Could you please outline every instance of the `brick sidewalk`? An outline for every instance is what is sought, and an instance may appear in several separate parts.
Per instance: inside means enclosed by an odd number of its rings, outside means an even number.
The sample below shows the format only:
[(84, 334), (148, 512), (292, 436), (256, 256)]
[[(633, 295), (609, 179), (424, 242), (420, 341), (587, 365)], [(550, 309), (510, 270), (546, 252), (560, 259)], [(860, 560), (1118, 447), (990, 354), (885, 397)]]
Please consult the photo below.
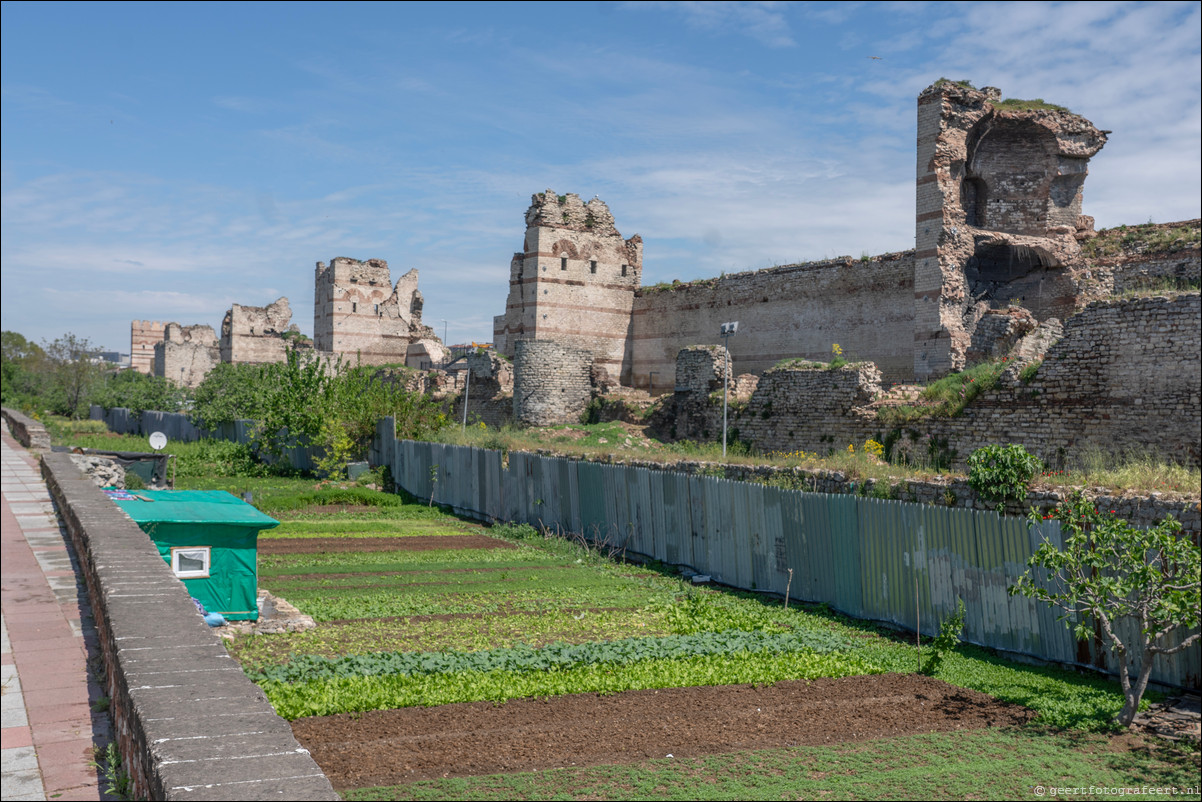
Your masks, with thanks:
[(100, 791), (92, 747), (105, 745), (109, 739), (108, 714), (92, 712), (92, 707), (105, 694), (88, 670), (88, 656), (98, 654), (90, 608), (76, 568), (74, 551), (59, 527), (35, 458), (14, 440), (5, 428), (1, 436), (2, 471), (0, 517), (0, 554), (2, 582), (0, 626), (3, 630), (2, 668), (3, 684), (3, 800), (33, 799), (94, 800), (106, 798)]

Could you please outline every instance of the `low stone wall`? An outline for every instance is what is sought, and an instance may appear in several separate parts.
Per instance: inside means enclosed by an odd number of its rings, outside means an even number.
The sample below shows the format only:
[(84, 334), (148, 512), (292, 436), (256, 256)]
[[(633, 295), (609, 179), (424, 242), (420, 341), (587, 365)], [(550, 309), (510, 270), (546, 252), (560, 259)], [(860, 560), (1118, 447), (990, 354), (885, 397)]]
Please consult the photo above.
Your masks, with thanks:
[(1034, 375), (1024, 381), (1016, 368), (1004, 373), (995, 388), (983, 393), (954, 418), (924, 418), (894, 428), (880, 422), (868, 404), (881, 387), (869, 377), (852, 375), (850, 365), (836, 372), (805, 364), (766, 372), (745, 412), (730, 423), (740, 437), (763, 451), (808, 451), (822, 454), (873, 438), (891, 444), (893, 439), (925, 458), (933, 448), (960, 470), (973, 450), (990, 443), (1019, 443), (1056, 469), (1079, 465), (1096, 453), (1114, 460), (1141, 454), (1198, 467), (1202, 454), (1199, 390), (1202, 360), (1202, 296), (1194, 292), (1182, 294), (1096, 302), (1064, 324), (1064, 336), (1050, 348)]
[(42, 424), (18, 411), (5, 407), (0, 412), (7, 423), (12, 434), (25, 447), (36, 450), (48, 451), (51, 447), (51, 442), (49, 434)]
[(76, 549), (96, 621), (116, 738), (137, 798), (176, 800), (272, 799), (335, 800), (339, 798), (311, 756), (296, 741), (287, 722), (277, 716), (261, 690), (251, 682), (201, 618), (183, 586), (139, 527), (77, 470), (66, 453), (44, 454), (42, 465), (47, 485)]

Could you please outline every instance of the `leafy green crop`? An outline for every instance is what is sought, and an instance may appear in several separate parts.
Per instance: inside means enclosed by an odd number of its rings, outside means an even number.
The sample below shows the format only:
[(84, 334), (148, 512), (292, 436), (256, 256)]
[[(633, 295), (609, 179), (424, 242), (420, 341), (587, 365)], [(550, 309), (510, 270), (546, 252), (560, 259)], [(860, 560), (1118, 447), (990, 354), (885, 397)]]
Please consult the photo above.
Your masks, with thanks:
[(340, 677), (450, 673), (469, 671), (544, 671), (607, 663), (623, 663), (646, 660), (761, 652), (784, 653), (805, 650), (824, 653), (850, 648), (850, 641), (832, 633), (802, 633), (768, 634), (733, 630), (728, 632), (627, 639), (607, 642), (578, 644), (557, 643), (538, 648), (522, 645), (510, 648), (468, 652), (400, 652), (353, 655), (333, 659), (308, 655), (295, 657), (286, 664), (262, 669), (250, 675), (258, 682), (272, 681), (290, 683)]
[(463, 671), (409, 675), (397, 674), (327, 678), (296, 683), (265, 681), (261, 685), (279, 715), (290, 720), (306, 716), (478, 701), (491, 701), (589, 692), (609, 694), (638, 689), (736, 684), (770, 684), (779, 680), (850, 676), (882, 672), (881, 668), (854, 654), (804, 652), (741, 652), (687, 657), (647, 659), (624, 663), (605, 662), (541, 670), (517, 670)]

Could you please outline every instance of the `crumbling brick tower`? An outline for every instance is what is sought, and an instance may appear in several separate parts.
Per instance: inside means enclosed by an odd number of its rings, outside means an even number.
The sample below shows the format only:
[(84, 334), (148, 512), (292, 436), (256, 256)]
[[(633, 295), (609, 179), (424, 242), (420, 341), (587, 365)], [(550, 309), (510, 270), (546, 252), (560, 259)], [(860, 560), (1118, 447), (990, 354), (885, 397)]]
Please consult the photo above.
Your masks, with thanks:
[(915, 275), (915, 375), (922, 380), (965, 368), (978, 324), (987, 315), (1012, 306), (1022, 306), (1041, 322), (1073, 313), (1077, 293), (1069, 268), (1080, 254), (1079, 240), (1090, 236), (1094, 219), (1081, 215), (1082, 188), (1090, 159), (1106, 144), (1106, 133), (1078, 115), (1043, 102), (1001, 102), (999, 90), (940, 80), (922, 92), (918, 99)]
[(576, 194), (558, 195), (549, 190), (533, 196), (526, 217), (525, 251), (514, 254), (505, 315), (494, 317), (494, 344), (498, 352), (513, 357), (517, 340), (551, 340), (593, 353), (595, 365), (605, 369), (611, 378), (629, 384), (631, 365), (631, 326), (634, 294), (641, 284), (642, 240), (638, 235), (623, 239), (606, 204), (596, 197), (584, 204)]
[(421, 314), (424, 302), (418, 287), (419, 272), (414, 268), (401, 276), (393, 287), (388, 263), (381, 259), (360, 260), (337, 256), (327, 265), (318, 261), (315, 270), (314, 320), (314, 346), (316, 350), (340, 355), (355, 363), (374, 365), (406, 362), (409, 354), (416, 348), (430, 361), (440, 361), (446, 357), (441, 343), (430, 328), (422, 324)]
[(160, 321), (134, 320), (131, 323), (131, 368), (139, 372), (149, 375), (153, 375), (155, 360), (155, 346), (164, 340), (165, 328), (166, 324)]

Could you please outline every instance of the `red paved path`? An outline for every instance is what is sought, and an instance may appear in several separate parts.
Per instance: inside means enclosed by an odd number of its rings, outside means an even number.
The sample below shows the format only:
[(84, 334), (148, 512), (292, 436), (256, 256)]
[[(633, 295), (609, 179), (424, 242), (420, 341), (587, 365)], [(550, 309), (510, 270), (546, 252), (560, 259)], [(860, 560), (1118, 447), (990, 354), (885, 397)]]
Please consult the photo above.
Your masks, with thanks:
[[(96, 769), (91, 764), (94, 744), (107, 742), (108, 716), (92, 714), (91, 706), (103, 693), (88, 673), (88, 651), (97, 654), (94, 630), (82, 581), (73, 569), (74, 553), (55, 521), (36, 460), (4, 430), (3, 435), (3, 499), (0, 508), (0, 560), (3, 568), (0, 600), (9, 645), (2, 656), (6, 679), (15, 665), (20, 689), (4, 687), (5, 724), (17, 720), (18, 724), (3, 728), (5, 800), (37, 798), (35, 776), (18, 758), (29, 756), (29, 746), (33, 749), (45, 799), (101, 800)], [(24, 726), (16, 706), (24, 702)], [(23, 766), (22, 773), (8, 771)]]

